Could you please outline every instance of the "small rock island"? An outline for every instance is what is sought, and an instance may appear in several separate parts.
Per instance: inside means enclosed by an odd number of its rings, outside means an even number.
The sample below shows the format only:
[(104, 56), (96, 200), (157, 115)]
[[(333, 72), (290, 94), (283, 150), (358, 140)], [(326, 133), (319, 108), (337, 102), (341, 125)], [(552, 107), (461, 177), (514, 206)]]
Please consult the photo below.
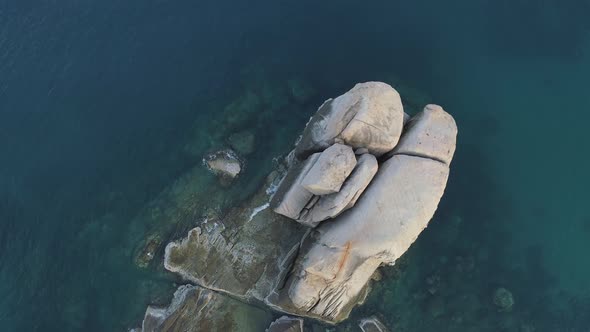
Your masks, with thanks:
[[(141, 331), (303, 331), (303, 317), (308, 317), (330, 324), (337, 324), (347, 318), (353, 308), (365, 299), (376, 271), (381, 265), (393, 265), (408, 249), (433, 217), (445, 189), (456, 144), (457, 129), (454, 118), (437, 105), (426, 105), (422, 111), (412, 117), (404, 112), (401, 97), (392, 86), (380, 82), (359, 83), (342, 95), (324, 102), (309, 121), (294, 149), (267, 178), (265, 185), (253, 196), (227, 213), (223, 220), (212, 219), (190, 231), (185, 238), (168, 244), (165, 250), (164, 267), (190, 283), (179, 287), (169, 308), (148, 307)], [(238, 175), (239, 167), (232, 154), (225, 152), (209, 156), (205, 161), (226, 180)], [(361, 322), (360, 331), (386, 331), (385, 327), (374, 317)], [(273, 321), (263, 306), (269, 307), (284, 315), (268, 326), (258, 326), (264, 321)]]

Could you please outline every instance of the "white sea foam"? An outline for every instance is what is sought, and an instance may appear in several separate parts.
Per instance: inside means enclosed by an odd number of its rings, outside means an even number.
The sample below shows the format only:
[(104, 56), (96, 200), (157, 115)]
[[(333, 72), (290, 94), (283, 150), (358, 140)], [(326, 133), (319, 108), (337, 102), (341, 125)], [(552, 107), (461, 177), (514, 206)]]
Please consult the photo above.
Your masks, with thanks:
[(250, 216), (248, 221), (251, 221), (254, 217), (255, 216), (260, 212), (268, 208), (269, 207), (269, 203), (268, 202), (264, 204), (253, 209), (253, 210)]

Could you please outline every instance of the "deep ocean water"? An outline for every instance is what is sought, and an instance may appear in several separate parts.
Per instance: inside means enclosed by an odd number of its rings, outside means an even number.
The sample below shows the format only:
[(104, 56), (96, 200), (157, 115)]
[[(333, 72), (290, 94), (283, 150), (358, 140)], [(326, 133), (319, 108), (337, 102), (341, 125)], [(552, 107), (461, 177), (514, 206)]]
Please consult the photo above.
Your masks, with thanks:
[[(165, 189), (186, 173), (194, 183), (194, 192), (176, 202), (209, 209), (226, 209), (253, 192), (273, 166), (273, 159), (288, 152), (307, 120), (325, 98), (338, 96), (360, 81), (379, 80), (393, 84), (408, 101), (439, 103), (457, 119), (460, 135), (447, 191), (431, 225), (396, 266), (387, 269), (365, 304), (354, 311), (352, 320), (375, 313), (394, 331), (547, 331), (590, 332), (590, 239), (588, 127), (590, 120), (590, 25), (588, 0), (545, 1), (461, 0), (450, 3), (430, 1), (195, 1), (131, 0), (125, 1), (23, 0), (0, 3), (0, 331), (122, 331), (139, 325), (148, 303), (167, 303), (179, 279), (165, 272), (158, 259), (146, 270), (136, 266), (135, 257), (145, 238), (155, 235), (163, 243), (186, 234), (197, 215), (177, 215), (159, 219), (146, 217)], [(247, 157), (246, 172), (232, 188), (222, 188), (200, 163), (203, 154), (227, 144), (228, 135), (245, 130), (255, 135), (255, 151)], [(515, 298), (510, 312), (499, 312), (491, 299), (498, 286), (510, 290)]]

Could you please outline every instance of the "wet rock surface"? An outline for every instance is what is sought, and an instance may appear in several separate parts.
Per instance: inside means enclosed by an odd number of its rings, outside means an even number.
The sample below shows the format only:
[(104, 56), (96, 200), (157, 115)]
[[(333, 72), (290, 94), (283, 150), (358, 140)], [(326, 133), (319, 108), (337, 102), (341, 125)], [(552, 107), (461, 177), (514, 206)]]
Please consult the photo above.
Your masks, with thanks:
[(201, 332), (220, 331), (234, 332), (249, 331), (256, 332), (264, 330), (265, 321), (269, 322), (271, 318), (270, 314), (263, 310), (219, 294), (215, 292), (198, 286), (188, 285), (178, 287), (171, 304), (167, 307), (157, 307), (149, 306), (146, 311), (141, 330), (143, 332), (160, 332), (171, 331)]
[(280, 173), (273, 173), (268, 178), (267, 185), (242, 206), (230, 210), (226, 216), (217, 220), (210, 220), (191, 230), (186, 238), (168, 244), (165, 251), (165, 267), (170, 271), (177, 273), (187, 280), (208, 288), (227, 293), (239, 298), (263, 300), (279, 282), (277, 277), (286, 273), (292, 255), (297, 251), (301, 237), (307, 230), (302, 226), (297, 224), (265, 207), (269, 199), (267, 190), (271, 189)]
[(266, 332), (304, 332), (303, 323), (303, 319), (298, 317), (283, 316), (272, 322), (268, 329), (266, 329)]
[(232, 150), (226, 149), (209, 154), (203, 158), (204, 165), (214, 174), (219, 178), (222, 184), (227, 185), (231, 183), (240, 173), (243, 167), (242, 163), (236, 153)]
[(362, 331), (363, 332), (388, 332), (390, 331), (378, 318), (374, 317), (371, 317), (363, 319), (359, 322), (359, 326)]

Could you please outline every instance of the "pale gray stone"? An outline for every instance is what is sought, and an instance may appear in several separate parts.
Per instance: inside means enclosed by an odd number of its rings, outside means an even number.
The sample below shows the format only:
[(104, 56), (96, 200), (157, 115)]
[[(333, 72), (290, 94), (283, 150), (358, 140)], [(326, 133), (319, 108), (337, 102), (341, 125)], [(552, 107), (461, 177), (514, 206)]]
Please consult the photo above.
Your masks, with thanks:
[(301, 216), (298, 221), (310, 227), (316, 227), (321, 221), (335, 217), (344, 211), (353, 207), (357, 200), (372, 180), (378, 169), (378, 164), (375, 156), (368, 154), (364, 154), (359, 157), (356, 167), (348, 178), (347, 178), (339, 192), (330, 195), (320, 196), (316, 203), (306, 208), (306, 213)]
[(322, 152), (317, 160), (301, 181), (301, 185), (308, 191), (315, 195), (325, 195), (338, 192), (346, 179), (350, 175), (356, 164), (356, 160), (355, 155), (351, 147), (349, 146), (336, 143)]
[(387, 155), (400, 154), (415, 155), (438, 160), (449, 165), (455, 150), (455, 138), (457, 134), (457, 129), (456, 124), (452, 116), (443, 110), (443, 108), (437, 105), (430, 104), (425, 107), (423, 111), (419, 113), (410, 120), (404, 133), (400, 141), (393, 151)]
[(229, 149), (215, 152), (208, 155), (203, 158), (203, 162), (206, 167), (223, 181), (230, 181), (237, 177), (240, 173), (242, 169), (242, 164), (236, 153)]
[(296, 317), (283, 316), (272, 322), (268, 329), (266, 329), (266, 332), (303, 332), (303, 324), (304, 322), (302, 318)]
[(298, 219), (301, 212), (313, 197), (313, 194), (302, 186), (302, 181), (310, 170), (314, 165), (320, 156), (320, 152), (312, 155), (300, 164), (293, 166), (282, 181), (270, 204), (271, 208), (277, 213), (293, 219)]
[(402, 132), (404, 115), (403, 108), (399, 94), (390, 85), (380, 82), (357, 83), (351, 90), (336, 98), (327, 100), (310, 120), (305, 129), (301, 139), (296, 148), (296, 156), (300, 159), (305, 159), (308, 155), (325, 149), (336, 142), (348, 145), (355, 149), (360, 148), (366, 148), (374, 155), (379, 156), (393, 149), (397, 143)]
[[(379, 266), (383, 264), (393, 264), (412, 244), (431, 219), (444, 192), (449, 172), (449, 164), (430, 158), (412, 155), (398, 154), (383, 162), (373, 180), (353, 208), (346, 211), (332, 221), (323, 223), (319, 226), (304, 240), (297, 259), (291, 272), (283, 287), (266, 301), (287, 312), (315, 317), (330, 321), (337, 322), (346, 318), (353, 307), (365, 297), (369, 280)], [(425, 132), (439, 132), (438, 128), (428, 129), (428, 126), (447, 128), (455, 128), (454, 120), (450, 116), (444, 121), (429, 121)], [(441, 136), (440, 144), (454, 151), (456, 136), (450, 135)], [(456, 133), (456, 128), (449, 132)]]

